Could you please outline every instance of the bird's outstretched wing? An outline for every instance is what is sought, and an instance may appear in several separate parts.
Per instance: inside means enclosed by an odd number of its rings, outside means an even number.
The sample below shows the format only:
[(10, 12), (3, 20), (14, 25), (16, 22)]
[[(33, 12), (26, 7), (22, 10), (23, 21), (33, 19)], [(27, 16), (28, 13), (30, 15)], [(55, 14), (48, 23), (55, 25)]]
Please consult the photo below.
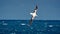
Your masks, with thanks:
[(34, 14), (35, 10), (39, 9), (38, 8), (37, 4), (33, 12)]
[(29, 25), (31, 25), (33, 20), (32, 17), (34, 16), (32, 16), (29, 22)]

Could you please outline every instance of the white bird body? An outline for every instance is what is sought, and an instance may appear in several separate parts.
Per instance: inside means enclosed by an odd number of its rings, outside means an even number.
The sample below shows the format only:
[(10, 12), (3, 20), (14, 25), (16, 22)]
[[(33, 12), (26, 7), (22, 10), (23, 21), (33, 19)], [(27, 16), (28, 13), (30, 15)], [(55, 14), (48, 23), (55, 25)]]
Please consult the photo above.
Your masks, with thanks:
[(34, 13), (29, 13), (32, 15), (32, 19), (33, 19), (37, 16), (36, 12), (38, 11), (36, 10), (34, 10)]

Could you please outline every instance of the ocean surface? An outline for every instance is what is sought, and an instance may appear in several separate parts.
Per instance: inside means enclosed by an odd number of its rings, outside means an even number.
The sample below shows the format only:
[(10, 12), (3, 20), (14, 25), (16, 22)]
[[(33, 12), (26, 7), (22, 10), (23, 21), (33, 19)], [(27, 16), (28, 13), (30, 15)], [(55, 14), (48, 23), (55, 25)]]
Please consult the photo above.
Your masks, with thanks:
[(31, 26), (29, 26), (29, 20), (0, 20), (0, 34), (60, 34), (60, 20), (35, 20), (33, 21)]

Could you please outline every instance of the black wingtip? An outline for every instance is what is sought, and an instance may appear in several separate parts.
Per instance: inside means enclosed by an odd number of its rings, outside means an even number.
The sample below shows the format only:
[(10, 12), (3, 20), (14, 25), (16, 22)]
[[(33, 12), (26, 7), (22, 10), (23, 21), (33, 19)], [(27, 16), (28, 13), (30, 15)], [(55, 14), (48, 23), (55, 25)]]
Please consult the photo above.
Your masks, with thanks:
[(35, 10), (39, 9), (38, 8), (37, 4)]
[(32, 23), (32, 20), (31, 18), (29, 25), (33, 24)]
[(36, 4), (36, 9), (38, 9), (38, 6)]

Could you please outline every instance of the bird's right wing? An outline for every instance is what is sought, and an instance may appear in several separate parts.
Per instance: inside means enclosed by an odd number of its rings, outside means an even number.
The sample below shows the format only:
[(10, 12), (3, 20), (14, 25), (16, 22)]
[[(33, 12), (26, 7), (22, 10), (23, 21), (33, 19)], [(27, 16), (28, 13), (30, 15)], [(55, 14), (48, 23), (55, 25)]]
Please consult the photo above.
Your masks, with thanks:
[(32, 20), (33, 15), (30, 20), (29, 25), (31, 25), (33, 20), (33, 18)]

